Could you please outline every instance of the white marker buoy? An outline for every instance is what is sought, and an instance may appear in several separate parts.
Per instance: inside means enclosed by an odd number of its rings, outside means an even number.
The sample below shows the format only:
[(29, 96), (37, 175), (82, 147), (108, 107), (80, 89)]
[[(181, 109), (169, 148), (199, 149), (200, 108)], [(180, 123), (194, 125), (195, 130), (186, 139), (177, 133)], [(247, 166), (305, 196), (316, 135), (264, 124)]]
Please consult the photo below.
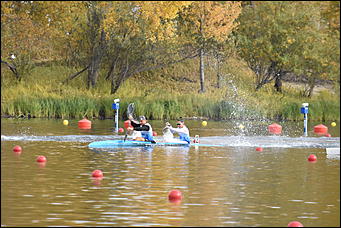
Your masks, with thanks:
[(302, 106), (300, 112), (301, 110), (301, 114), (304, 114), (304, 136), (308, 136), (307, 130), (308, 124), (307, 125), (308, 121), (307, 123), (308, 119), (308, 108), (309, 104), (307, 103), (302, 103)]

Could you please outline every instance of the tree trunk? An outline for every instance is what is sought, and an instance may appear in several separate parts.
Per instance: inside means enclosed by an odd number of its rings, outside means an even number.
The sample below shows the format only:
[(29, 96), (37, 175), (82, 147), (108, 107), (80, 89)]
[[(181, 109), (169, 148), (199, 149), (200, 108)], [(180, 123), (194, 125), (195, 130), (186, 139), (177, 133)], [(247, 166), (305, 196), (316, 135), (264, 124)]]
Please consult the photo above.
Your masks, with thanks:
[(221, 82), (220, 67), (220, 62), (221, 61), (217, 60), (217, 88), (220, 88), (221, 86)]
[(314, 76), (310, 81), (309, 84), (308, 94), (306, 95), (310, 98), (311, 96), (312, 98), (313, 92), (315, 85), (316, 81)]
[(93, 56), (91, 59), (90, 67), (88, 69), (87, 89), (94, 88), (96, 84), (97, 81), (99, 68), (100, 60), (97, 56)]
[(80, 71), (76, 73), (74, 73), (74, 74), (70, 76), (61, 83), (64, 84), (71, 80), (75, 78), (83, 72), (89, 68), (89, 66), (86, 67)]
[(103, 31), (102, 29), (100, 38), (99, 43), (98, 45), (94, 44), (92, 45), (94, 45), (92, 49), (92, 54), (90, 62), (90, 66), (88, 70), (87, 87), (88, 89), (93, 88), (94, 88), (97, 82), (99, 71), (101, 61), (104, 54), (104, 49), (105, 43), (104, 45), (105, 39), (104, 41), (105, 37), (104, 29)]
[(199, 93), (203, 93), (205, 92), (204, 81), (204, 52), (202, 48), (199, 50), (200, 54), (199, 52), (200, 58), (200, 69), (199, 67), (200, 73), (200, 88)]
[(120, 77), (116, 80), (112, 80), (111, 83), (111, 93), (109, 94), (115, 94), (119, 88), (123, 80), (123, 77)]
[(9, 63), (2, 60), (1, 59), (1, 63), (2, 63), (6, 64), (15, 76), (15, 78), (19, 81), (21, 81), (21, 77), (18, 72), (15, 66)]
[(112, 76), (111, 87), (111, 94), (114, 94), (118, 89), (123, 81), (130, 76), (133, 72), (128, 73), (128, 72), (130, 68), (128, 58), (126, 58), (124, 69), (122, 65), (122, 68), (120, 72), (117, 77)]
[[(256, 91), (258, 90), (264, 85), (270, 82), (274, 79), (277, 79), (277, 77), (281, 77), (281, 75), (280, 71), (277, 71), (277, 67), (276, 69), (277, 63), (272, 61), (270, 65), (268, 66), (266, 70), (262, 70), (259, 67), (255, 66), (251, 68), (255, 73), (257, 76), (256, 87)], [(280, 79), (282, 78), (279, 78), (279, 82), (278, 80), (279, 86), (281, 86), (281, 82)]]
[(275, 79), (275, 83), (274, 86), (276, 89), (276, 91), (282, 93), (282, 83), (281, 79), (282, 75), (282, 71), (279, 71), (279, 73), (276, 73)]

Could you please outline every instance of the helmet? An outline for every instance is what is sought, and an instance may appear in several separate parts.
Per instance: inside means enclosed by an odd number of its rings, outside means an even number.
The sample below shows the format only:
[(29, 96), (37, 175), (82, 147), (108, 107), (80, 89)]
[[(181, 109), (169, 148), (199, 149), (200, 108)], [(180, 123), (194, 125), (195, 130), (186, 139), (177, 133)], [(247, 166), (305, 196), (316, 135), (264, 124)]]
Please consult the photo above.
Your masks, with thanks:
[(144, 116), (139, 116), (139, 120), (141, 121), (142, 120), (146, 120), (146, 117)]

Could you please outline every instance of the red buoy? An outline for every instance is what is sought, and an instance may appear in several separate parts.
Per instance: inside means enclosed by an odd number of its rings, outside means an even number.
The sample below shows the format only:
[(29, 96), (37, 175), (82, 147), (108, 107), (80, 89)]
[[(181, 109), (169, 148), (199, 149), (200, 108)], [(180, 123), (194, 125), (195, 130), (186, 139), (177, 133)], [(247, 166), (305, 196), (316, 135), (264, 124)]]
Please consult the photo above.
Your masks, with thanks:
[(317, 158), (314, 154), (310, 154), (312, 155), (309, 155), (308, 160), (310, 162), (314, 162), (318, 159)]
[(153, 136), (157, 136), (157, 132), (155, 131), (153, 131)]
[(325, 137), (331, 137), (331, 134), (327, 133), (326, 135), (325, 133)]
[(320, 124), (315, 126), (314, 127), (314, 133), (321, 135), (325, 135), (328, 131), (328, 127), (324, 126), (326, 125)]
[(90, 121), (85, 118), (81, 119), (83, 120), (78, 121), (78, 128), (81, 129), (91, 129), (91, 121)]
[(46, 162), (47, 160), (45, 156), (40, 155), (40, 156), (37, 157), (36, 161), (39, 162)]
[(21, 152), (22, 150), (22, 149), (19, 145), (15, 145), (17, 146), (14, 146), (13, 151), (16, 152)]
[(131, 121), (130, 120), (126, 120), (125, 122), (124, 120), (124, 126), (127, 130), (128, 127), (131, 127)]
[(97, 177), (98, 178), (103, 177), (103, 174), (101, 170), (94, 170), (92, 173), (92, 177)]
[(177, 190), (174, 190), (170, 191), (168, 195), (168, 199), (171, 201), (177, 201), (182, 199), (182, 195), (181, 191)]
[(124, 131), (124, 129), (123, 128), (119, 128), (118, 131), (118, 132), (123, 133)]
[(296, 221), (293, 221), (289, 223), (287, 227), (304, 227), (300, 222)]
[(268, 129), (269, 133), (276, 134), (281, 134), (282, 128), (282, 126), (278, 124), (274, 123), (270, 125), (269, 124)]
[(263, 151), (263, 148), (262, 147), (258, 147), (257, 146), (256, 151)]

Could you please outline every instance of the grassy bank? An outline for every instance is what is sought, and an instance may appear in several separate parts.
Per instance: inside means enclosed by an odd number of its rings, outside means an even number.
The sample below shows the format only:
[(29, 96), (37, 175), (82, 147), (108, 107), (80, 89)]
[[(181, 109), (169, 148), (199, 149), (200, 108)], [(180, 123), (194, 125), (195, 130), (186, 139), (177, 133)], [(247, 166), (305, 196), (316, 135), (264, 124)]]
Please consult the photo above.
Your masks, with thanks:
[(338, 90), (332, 91), (324, 91), (309, 98), (301, 98), (299, 89), (284, 86), (282, 94), (275, 92), (271, 83), (257, 92), (254, 91), (252, 72), (250, 72), (244, 64), (232, 59), (222, 69), (223, 73), (222, 88), (216, 88), (216, 82), (214, 64), (207, 65), (206, 72), (206, 84), (207, 92), (203, 94), (198, 94), (199, 86), (197, 64), (196, 60), (194, 60), (152, 72), (147, 72), (128, 79), (114, 95), (109, 95), (110, 83), (104, 80), (104, 73), (102, 73), (96, 88), (89, 90), (85, 90), (85, 74), (73, 80), (65, 86), (60, 83), (69, 75), (77, 71), (63, 66), (53, 66), (37, 67), (30, 76), (26, 76), (21, 82), (14, 81), (13, 77), (7, 69), (2, 69), (1, 98), (1, 116), (12, 116), (29, 115), (38, 117), (78, 119), (84, 116), (99, 118), (113, 118), (114, 112), (111, 108), (114, 98), (120, 98), (120, 117), (125, 119), (127, 104), (135, 102), (135, 115), (144, 115), (149, 119), (175, 119), (179, 117), (197, 117), (213, 119), (261, 119), (302, 120), (303, 116), (300, 112), (300, 105), (305, 102), (309, 103), (309, 120), (339, 120), (340, 100)]

